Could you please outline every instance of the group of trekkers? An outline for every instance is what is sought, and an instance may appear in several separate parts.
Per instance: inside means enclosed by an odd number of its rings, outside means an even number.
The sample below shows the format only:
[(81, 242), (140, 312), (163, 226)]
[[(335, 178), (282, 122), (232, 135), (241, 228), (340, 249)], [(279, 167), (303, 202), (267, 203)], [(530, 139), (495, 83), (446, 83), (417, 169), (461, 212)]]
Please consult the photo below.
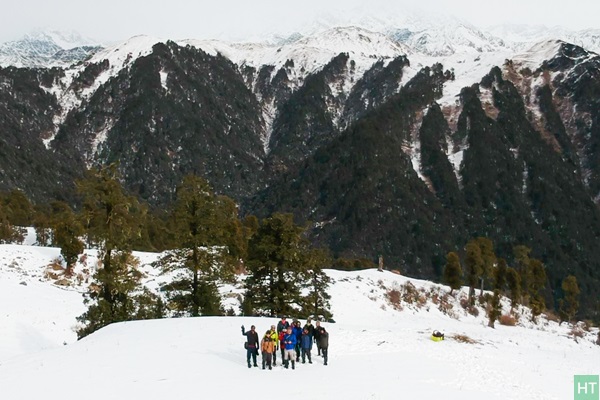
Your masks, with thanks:
[(328, 363), (328, 347), (329, 335), (325, 328), (320, 325), (320, 321), (316, 321), (316, 326), (313, 326), (310, 317), (302, 328), (300, 321), (295, 320), (290, 324), (283, 316), (276, 326), (272, 325), (266, 332), (260, 341), (254, 325), (252, 325), (250, 331), (246, 331), (242, 324), (242, 333), (247, 339), (245, 346), (247, 353), (247, 368), (258, 367), (257, 356), (260, 348), (262, 359), (262, 369), (270, 369), (277, 364), (277, 350), (280, 349), (281, 355), (281, 363), (286, 369), (290, 367), (295, 370), (295, 363), (302, 359), (303, 365), (308, 358), (308, 363), (312, 364), (311, 352), (314, 341), (317, 347), (318, 355), (323, 357), (324, 365)]

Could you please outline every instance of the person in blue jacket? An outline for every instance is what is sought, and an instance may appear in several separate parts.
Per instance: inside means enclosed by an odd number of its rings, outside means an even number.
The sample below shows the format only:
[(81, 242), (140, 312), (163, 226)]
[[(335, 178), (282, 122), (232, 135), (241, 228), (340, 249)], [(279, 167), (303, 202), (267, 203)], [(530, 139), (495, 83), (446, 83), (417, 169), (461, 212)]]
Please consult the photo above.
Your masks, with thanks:
[(293, 332), (291, 327), (288, 327), (287, 332), (284, 336), (283, 342), (282, 344), (285, 348), (284, 366), (287, 370), (290, 360), (292, 369), (295, 369), (295, 354), (294, 354), (297, 342), (296, 336)]
[(306, 357), (308, 360), (309, 364), (312, 364), (311, 356), (312, 342), (313, 342), (312, 337), (308, 329), (305, 328), (302, 334), (301, 341), (302, 361), (303, 365), (306, 361)]

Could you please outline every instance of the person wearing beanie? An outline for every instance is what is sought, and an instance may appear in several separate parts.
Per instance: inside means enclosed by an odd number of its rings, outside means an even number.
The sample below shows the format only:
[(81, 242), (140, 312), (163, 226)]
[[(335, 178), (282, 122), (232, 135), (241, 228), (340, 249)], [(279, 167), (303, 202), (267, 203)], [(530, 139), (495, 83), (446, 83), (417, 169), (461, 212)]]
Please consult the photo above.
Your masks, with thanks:
[(274, 344), (272, 340), (272, 333), (269, 329), (265, 334), (261, 342), (262, 362), (262, 369), (264, 370), (267, 365), (270, 371), (272, 368), (272, 356), (274, 352)]
[(277, 327), (277, 332), (278, 334), (283, 331), (287, 331), (287, 329), (290, 325), (285, 316), (282, 316), (280, 321), (278, 322)]
[(307, 329), (304, 329), (302, 334), (301, 341), (302, 362), (303, 364), (306, 362), (306, 358), (308, 358), (309, 365), (310, 364), (312, 364), (311, 356), (312, 342), (312, 338)]
[(314, 326), (312, 325), (311, 318), (308, 318), (305, 325), (304, 324), (303, 330), (308, 330), (308, 333), (311, 339), (311, 341), (314, 335)]
[(315, 344), (316, 344), (318, 353), (316, 354), (319, 356), (321, 356), (321, 350), (319, 342), (320, 332), (321, 328), (320, 323), (321, 322), (317, 320), (316, 322), (316, 326), (314, 327), (314, 331), (313, 336)]
[(285, 350), (284, 367), (287, 369), (291, 360), (291, 365), (292, 369), (295, 369), (295, 350), (297, 341), (296, 340), (296, 336), (293, 332), (291, 327), (288, 327), (287, 331), (284, 336), (282, 346), (285, 346)]
[(276, 329), (275, 325), (272, 325), (270, 330), (271, 334), (271, 341), (272, 339), (274, 345), (273, 358), (273, 366), (276, 366), (276, 356), (278, 348), (279, 340), (279, 336), (276, 330)]

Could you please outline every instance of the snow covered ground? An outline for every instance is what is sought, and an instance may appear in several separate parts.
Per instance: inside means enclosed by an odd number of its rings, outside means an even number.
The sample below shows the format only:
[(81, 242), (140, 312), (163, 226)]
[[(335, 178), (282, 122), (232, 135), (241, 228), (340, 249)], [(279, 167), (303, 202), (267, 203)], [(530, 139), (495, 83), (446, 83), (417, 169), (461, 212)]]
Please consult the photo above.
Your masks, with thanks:
[[(334, 281), (330, 290), (335, 323), (323, 323), (330, 333), (329, 366), (313, 353), (313, 364), (298, 364), (295, 371), (283, 369), (279, 364), (272, 370), (247, 369), (240, 326), (255, 324), (262, 335), (277, 319), (253, 317), (203, 317), (130, 322), (111, 325), (77, 342), (74, 330), (75, 318), (84, 311), (81, 294), (86, 280), (69, 287), (55, 286), (45, 276), (46, 266), (59, 256), (58, 249), (0, 244), (0, 391), (2, 399), (178, 399), (191, 397), (228, 399), (250, 396), (325, 399), (390, 399), (411, 398), (544, 400), (573, 398), (573, 375), (600, 375), (600, 346), (593, 344), (598, 330), (593, 328), (576, 341), (569, 334), (571, 327), (543, 319), (539, 325), (529, 324), (526, 310), (520, 310), (521, 316), (518, 326), (496, 325), (496, 329), (489, 328), (482, 309), (477, 318), (467, 313), (458, 302), (464, 291), (454, 297), (447, 297), (448, 287), (374, 270), (355, 272), (327, 271)], [(395, 308), (385, 294), (396, 289), (405, 297)], [(78, 271), (94, 267), (95, 252), (89, 251)], [(434, 329), (445, 331), (447, 340), (435, 343), (429, 338)], [(148, 286), (155, 287), (161, 279), (146, 266)], [(143, 264), (151, 262), (157, 255), (138, 252)], [(473, 343), (463, 343), (459, 337), (469, 338)], [(414, 300), (407, 300), (410, 292)]]

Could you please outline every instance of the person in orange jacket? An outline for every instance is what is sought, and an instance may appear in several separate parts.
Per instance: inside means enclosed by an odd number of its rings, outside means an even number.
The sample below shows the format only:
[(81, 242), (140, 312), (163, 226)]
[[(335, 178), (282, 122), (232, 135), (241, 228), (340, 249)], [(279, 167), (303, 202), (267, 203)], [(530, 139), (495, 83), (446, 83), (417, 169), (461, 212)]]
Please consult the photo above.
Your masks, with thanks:
[(272, 368), (272, 356), (275, 351), (275, 347), (274, 343), (272, 339), (272, 331), (268, 330), (265, 334), (261, 341), (262, 363), (262, 369), (264, 370), (267, 365), (270, 371)]

